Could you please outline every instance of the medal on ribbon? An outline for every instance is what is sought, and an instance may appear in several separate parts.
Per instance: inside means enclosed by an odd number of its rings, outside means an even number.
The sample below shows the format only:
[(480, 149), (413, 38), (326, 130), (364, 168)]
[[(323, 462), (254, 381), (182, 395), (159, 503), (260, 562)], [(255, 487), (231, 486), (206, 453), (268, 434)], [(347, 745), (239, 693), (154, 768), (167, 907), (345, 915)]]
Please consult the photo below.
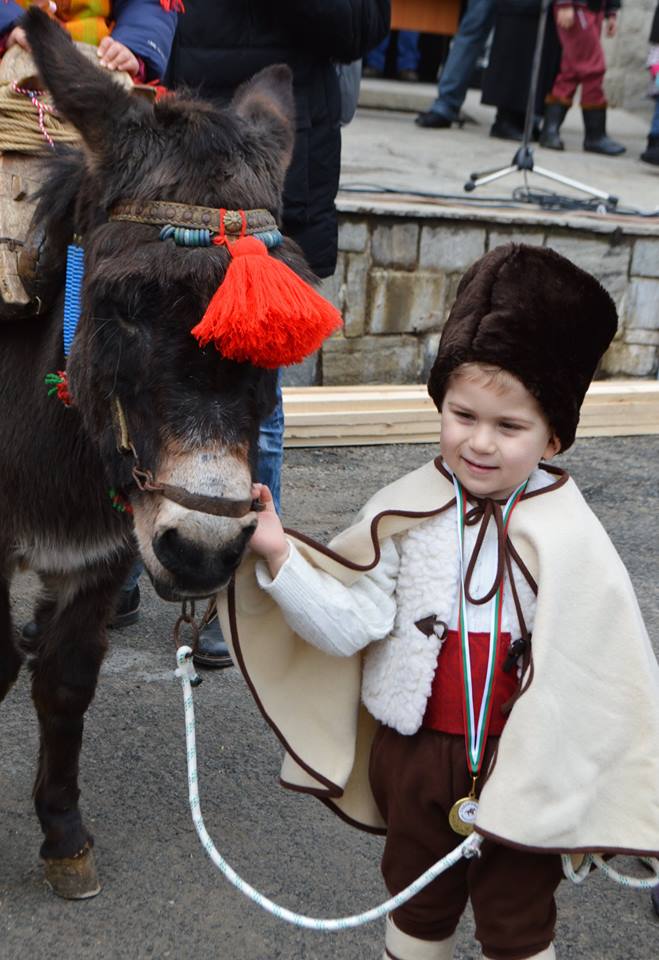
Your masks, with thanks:
[[(460, 481), (453, 474), (453, 481), (456, 498), (457, 530), (460, 566), (459, 644), (464, 697), (463, 702), (467, 763), (472, 779), (472, 785), (468, 796), (456, 800), (449, 813), (449, 825), (458, 834), (466, 836), (473, 832), (478, 810), (476, 787), (482, 765), (490, 719), (495, 678), (496, 657), (500, 639), (503, 590), (505, 574), (503, 570), (494, 597), (490, 601), (491, 613), (487, 667), (478, 716), (476, 716), (470, 653), (465, 580), (464, 545), (464, 534), (466, 510), (466, 498)], [(502, 511), (503, 535), (505, 539), (511, 514), (524, 492), (528, 481), (524, 481), (509, 497)]]

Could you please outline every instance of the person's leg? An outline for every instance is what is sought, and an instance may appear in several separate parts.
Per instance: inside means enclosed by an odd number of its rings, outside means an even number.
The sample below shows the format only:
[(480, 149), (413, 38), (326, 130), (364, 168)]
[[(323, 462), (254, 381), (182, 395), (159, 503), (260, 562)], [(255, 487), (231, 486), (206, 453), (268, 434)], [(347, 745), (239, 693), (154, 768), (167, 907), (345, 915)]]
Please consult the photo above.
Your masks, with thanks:
[(371, 76), (382, 75), (385, 68), (386, 56), (390, 41), (390, 34), (387, 35), (378, 46), (369, 51), (364, 58), (364, 76)]
[(421, 118), (433, 113), (450, 122), (457, 120), (466, 94), (471, 76), (494, 22), (494, 0), (469, 0), (466, 11), (460, 23), (458, 31), (452, 42), (449, 54), (441, 74), (438, 86), (438, 95), (427, 113), (420, 114), (416, 121), (422, 126), (430, 126), (434, 124), (422, 122)]
[(144, 568), (139, 556), (134, 562), (120, 590), (114, 611), (110, 620), (107, 625), (109, 629), (119, 629), (137, 622), (139, 616), (140, 594), (138, 582)]
[[(648, 138), (648, 142), (646, 150), (641, 154), (640, 159), (645, 162), (655, 165), (659, 165), (659, 97), (655, 101), (655, 107)], [(659, 912), (659, 898), (657, 901), (657, 912)]]
[(418, 75), (417, 71), (420, 57), (418, 44), (419, 34), (417, 31), (402, 30), (398, 32), (397, 51), (397, 75), (399, 79), (411, 81), (418, 80)]
[(283, 461), (284, 420), (281, 380), (281, 372), (279, 370), (276, 391), (276, 406), (271, 414), (261, 425), (259, 437), (259, 448), (257, 474), (258, 482), (266, 484), (271, 491), (276, 510), (280, 514), (281, 500), (281, 472)]
[(555, 892), (563, 875), (560, 856), (528, 852), (511, 848), (485, 840), (481, 848), (481, 856), (470, 862), (467, 877), (476, 925), (476, 938), (481, 944), (484, 957), (488, 960), (520, 960), (530, 958), (542, 958), (548, 960), (554, 956), (553, 943), (556, 915)]
[[(381, 814), (388, 827), (381, 867), (386, 885), (391, 894), (399, 893), (439, 859), (457, 846), (462, 839), (450, 829), (448, 814), (456, 796), (465, 795), (469, 788), (463, 739), (423, 729), (412, 736), (402, 736), (391, 728), (382, 726), (377, 733), (372, 748), (369, 769), (370, 784)], [(467, 861), (461, 860), (392, 913), (387, 923), (385, 946), (385, 957), (397, 960), (448, 960), (452, 955), (455, 929), (467, 902)]]

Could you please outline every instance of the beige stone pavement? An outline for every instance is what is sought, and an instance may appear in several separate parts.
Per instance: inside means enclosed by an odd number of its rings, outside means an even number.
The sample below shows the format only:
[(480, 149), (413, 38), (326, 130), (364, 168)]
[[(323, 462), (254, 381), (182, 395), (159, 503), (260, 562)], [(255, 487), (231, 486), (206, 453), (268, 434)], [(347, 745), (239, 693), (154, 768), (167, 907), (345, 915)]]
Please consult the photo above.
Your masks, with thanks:
[[(469, 91), (463, 110), (470, 120), (460, 129), (455, 126), (447, 130), (421, 129), (413, 123), (416, 111), (429, 108), (437, 88), (430, 84), (407, 84), (385, 80), (364, 80), (358, 109), (354, 121), (343, 130), (341, 185), (338, 201), (340, 209), (353, 209), (357, 198), (364, 205), (375, 202), (375, 197), (357, 196), (346, 188), (356, 185), (392, 188), (402, 191), (420, 191), (453, 196), (455, 205), (480, 208), (480, 204), (499, 198), (509, 203), (514, 189), (524, 185), (524, 176), (518, 172), (466, 194), (463, 187), (471, 172), (511, 165), (517, 144), (489, 137), (489, 129), (494, 117), (494, 109), (480, 104), (480, 91)], [(633, 218), (643, 232), (659, 232), (659, 168), (641, 162), (638, 157), (645, 145), (653, 105), (648, 99), (645, 114), (616, 109), (609, 110), (608, 133), (626, 145), (627, 153), (620, 157), (604, 157), (582, 151), (582, 112), (576, 107), (569, 111), (563, 130), (566, 148), (563, 153), (534, 146), (534, 163), (619, 197), (619, 207), (633, 208), (655, 214), (647, 219)], [(572, 197), (584, 197), (581, 193), (531, 173), (527, 180), (532, 190), (548, 190)], [(521, 215), (525, 221), (545, 212), (536, 205), (526, 206)], [(378, 198), (377, 207), (395, 206), (399, 197)], [(427, 207), (428, 199), (419, 202)]]

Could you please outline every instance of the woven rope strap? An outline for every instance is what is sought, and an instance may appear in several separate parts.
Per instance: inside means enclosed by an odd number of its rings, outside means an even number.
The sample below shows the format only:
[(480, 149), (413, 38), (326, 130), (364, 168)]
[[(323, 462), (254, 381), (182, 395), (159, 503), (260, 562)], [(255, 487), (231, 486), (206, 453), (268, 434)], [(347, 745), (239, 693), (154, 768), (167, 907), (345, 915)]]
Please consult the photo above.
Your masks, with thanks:
[[(219, 209), (164, 201), (149, 201), (127, 200), (115, 203), (110, 215), (110, 220), (134, 222), (157, 226), (170, 225), (175, 227), (206, 228), (216, 232), (220, 232)], [(244, 210), (246, 221), (246, 234), (251, 235), (277, 229), (277, 224), (270, 212), (264, 209)], [(242, 233), (241, 211), (227, 210), (224, 216), (224, 228), (227, 235), (238, 236)]]

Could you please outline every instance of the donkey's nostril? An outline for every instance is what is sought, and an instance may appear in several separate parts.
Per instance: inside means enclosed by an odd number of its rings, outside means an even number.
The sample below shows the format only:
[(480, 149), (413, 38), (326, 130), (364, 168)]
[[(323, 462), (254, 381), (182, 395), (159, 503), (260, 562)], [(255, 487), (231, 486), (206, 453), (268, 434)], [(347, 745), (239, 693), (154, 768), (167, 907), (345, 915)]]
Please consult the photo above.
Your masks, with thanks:
[(178, 528), (172, 527), (158, 533), (152, 542), (152, 547), (158, 562), (173, 576), (176, 591), (190, 595), (204, 595), (211, 594), (227, 583), (240, 561), (246, 545), (253, 531), (253, 526), (249, 525), (230, 541), (216, 545), (215, 549), (187, 538)]
[(204, 551), (196, 544), (183, 538), (175, 528), (170, 528), (158, 535), (153, 542), (154, 553), (162, 565), (176, 575), (183, 570), (188, 571), (192, 568), (202, 566), (204, 559)]

